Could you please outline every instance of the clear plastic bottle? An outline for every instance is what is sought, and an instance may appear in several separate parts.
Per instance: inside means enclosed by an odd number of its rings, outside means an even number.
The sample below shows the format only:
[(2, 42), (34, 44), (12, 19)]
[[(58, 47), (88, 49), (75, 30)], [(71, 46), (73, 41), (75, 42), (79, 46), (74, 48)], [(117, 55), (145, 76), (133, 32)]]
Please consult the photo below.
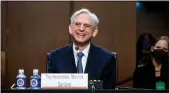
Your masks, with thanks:
[(30, 78), (30, 88), (33, 89), (40, 89), (41, 87), (41, 78), (39, 74), (37, 73), (39, 72), (38, 69), (33, 69), (33, 74)]
[(26, 76), (24, 74), (24, 70), (23, 69), (19, 69), (19, 73), (16, 78), (16, 89), (26, 89)]

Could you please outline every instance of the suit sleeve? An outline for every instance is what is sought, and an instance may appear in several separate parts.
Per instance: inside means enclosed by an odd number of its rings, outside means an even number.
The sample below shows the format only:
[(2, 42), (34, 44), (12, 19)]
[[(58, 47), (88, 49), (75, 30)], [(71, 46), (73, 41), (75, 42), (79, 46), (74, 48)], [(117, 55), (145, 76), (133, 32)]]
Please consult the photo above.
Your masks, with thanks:
[(116, 76), (117, 78), (116, 74), (117, 70), (116, 72), (116, 60), (114, 54), (108, 61), (103, 71), (103, 76), (102, 74), (103, 82), (103, 88), (106, 89), (114, 89), (116, 85), (116, 79), (117, 81)]

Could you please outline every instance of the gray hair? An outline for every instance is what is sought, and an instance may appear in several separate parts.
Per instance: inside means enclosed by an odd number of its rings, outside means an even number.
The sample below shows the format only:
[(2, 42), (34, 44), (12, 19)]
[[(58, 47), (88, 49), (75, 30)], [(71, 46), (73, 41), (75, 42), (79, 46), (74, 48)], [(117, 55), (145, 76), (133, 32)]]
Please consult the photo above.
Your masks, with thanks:
[(94, 28), (98, 28), (99, 20), (97, 16), (93, 13), (91, 12), (87, 9), (81, 9), (77, 11), (71, 16), (70, 20), (72, 25), (72, 23), (74, 23), (75, 18), (79, 15), (83, 13), (88, 14), (91, 18), (93, 22), (93, 26)]

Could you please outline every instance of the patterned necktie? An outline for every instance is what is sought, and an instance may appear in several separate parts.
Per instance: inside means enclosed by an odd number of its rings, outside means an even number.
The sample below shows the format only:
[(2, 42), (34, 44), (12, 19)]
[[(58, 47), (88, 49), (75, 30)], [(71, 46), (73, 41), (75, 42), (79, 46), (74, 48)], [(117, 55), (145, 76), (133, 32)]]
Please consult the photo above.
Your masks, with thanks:
[(77, 53), (78, 58), (77, 65), (77, 73), (83, 73), (82, 61), (82, 57), (85, 55), (81, 52)]

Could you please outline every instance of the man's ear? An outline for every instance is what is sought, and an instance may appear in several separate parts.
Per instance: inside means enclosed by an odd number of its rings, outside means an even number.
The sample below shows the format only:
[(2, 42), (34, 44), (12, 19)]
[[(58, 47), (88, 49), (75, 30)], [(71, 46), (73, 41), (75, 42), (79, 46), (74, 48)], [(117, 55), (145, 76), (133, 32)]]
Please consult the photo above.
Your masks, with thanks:
[(69, 33), (72, 34), (72, 28), (70, 23), (69, 28)]
[(94, 29), (93, 35), (91, 36), (95, 37), (97, 35), (98, 31), (98, 29)]

